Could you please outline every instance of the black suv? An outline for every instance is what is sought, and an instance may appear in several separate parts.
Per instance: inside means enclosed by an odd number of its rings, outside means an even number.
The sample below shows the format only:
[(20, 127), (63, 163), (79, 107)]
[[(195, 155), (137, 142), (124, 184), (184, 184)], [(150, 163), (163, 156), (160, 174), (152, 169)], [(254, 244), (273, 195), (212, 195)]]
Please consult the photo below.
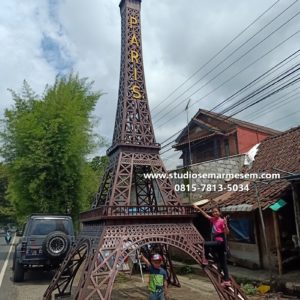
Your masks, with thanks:
[(40, 215), (34, 214), (29, 217), (23, 231), (23, 235), (20, 239), (19, 243), (16, 246), (13, 261), (13, 268), (14, 274), (12, 279), (16, 282), (20, 282), (24, 280), (24, 271), (34, 267), (41, 267), (48, 270), (56, 269), (65, 257), (70, 247), (75, 240), (72, 218), (70, 216), (52, 215)]

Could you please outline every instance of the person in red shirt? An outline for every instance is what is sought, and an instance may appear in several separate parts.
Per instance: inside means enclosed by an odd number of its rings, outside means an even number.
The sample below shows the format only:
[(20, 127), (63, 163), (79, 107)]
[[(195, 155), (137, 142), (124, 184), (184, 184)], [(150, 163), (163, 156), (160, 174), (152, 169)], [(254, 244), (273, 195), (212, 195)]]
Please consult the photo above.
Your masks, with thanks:
[(206, 241), (204, 245), (205, 249), (205, 255), (206, 259), (203, 260), (203, 265), (209, 264), (207, 259), (210, 252), (214, 256), (212, 257), (217, 257), (220, 271), (223, 271), (224, 277), (223, 275), (223, 279), (222, 286), (230, 286), (232, 281), (230, 281), (228, 269), (226, 257), (226, 235), (229, 234), (229, 231), (226, 218), (221, 218), (221, 213), (218, 207), (214, 207), (212, 210), (212, 216), (208, 215), (207, 213), (197, 206), (193, 205), (194, 208), (198, 211), (206, 218), (211, 222), (212, 226), (212, 241)]

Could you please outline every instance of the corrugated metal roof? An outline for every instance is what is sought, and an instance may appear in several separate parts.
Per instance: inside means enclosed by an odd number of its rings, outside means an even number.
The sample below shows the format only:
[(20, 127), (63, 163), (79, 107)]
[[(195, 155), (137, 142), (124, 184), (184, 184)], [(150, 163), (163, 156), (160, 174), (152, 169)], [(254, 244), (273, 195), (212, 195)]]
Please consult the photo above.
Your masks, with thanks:
[(221, 208), (221, 211), (224, 212), (246, 212), (244, 211), (248, 212), (253, 210), (253, 205), (247, 204), (240, 204), (236, 205), (231, 205), (224, 207)]

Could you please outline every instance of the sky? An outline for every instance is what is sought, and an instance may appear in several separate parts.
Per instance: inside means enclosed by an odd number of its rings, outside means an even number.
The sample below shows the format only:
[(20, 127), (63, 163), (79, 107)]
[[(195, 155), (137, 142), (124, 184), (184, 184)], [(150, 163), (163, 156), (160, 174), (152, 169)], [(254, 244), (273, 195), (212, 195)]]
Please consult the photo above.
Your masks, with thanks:
[[(188, 120), (201, 108), (210, 110), (289, 56), (300, 49), (300, 5), (298, 0), (205, 0), (142, 0), (141, 16), (144, 68), (148, 98), (155, 130), (156, 140), (164, 146), (176, 137), (176, 133), (186, 126)], [(0, 0), (0, 118), (6, 109), (14, 105), (8, 88), (20, 93), (24, 78), (36, 93), (42, 94), (47, 84), (53, 84), (56, 74), (78, 73), (80, 77), (87, 77), (94, 82), (94, 89), (104, 92), (93, 115), (100, 120), (96, 131), (111, 143), (118, 95), (120, 64), (120, 23), (119, 0)], [(256, 105), (233, 116), (240, 119), (271, 127), (278, 130), (285, 130), (299, 125), (300, 113), (299, 109), (300, 85), (297, 79), (300, 56), (293, 55), (287, 63), (256, 83), (233, 98), (227, 105), (239, 100), (289, 69), (296, 71), (285, 80), (295, 79), (294, 83)], [(169, 145), (160, 152), (168, 169), (182, 164), (179, 159), (180, 153), (169, 150)], [(95, 155), (105, 153), (105, 149), (98, 149)], [(223, 106), (216, 112), (220, 112), (227, 107)], [(189, 98), (189, 109), (185, 110)], [(289, 81), (279, 81), (283, 85)], [(279, 83), (271, 88), (280, 87)], [(173, 135), (173, 139), (164, 142)]]

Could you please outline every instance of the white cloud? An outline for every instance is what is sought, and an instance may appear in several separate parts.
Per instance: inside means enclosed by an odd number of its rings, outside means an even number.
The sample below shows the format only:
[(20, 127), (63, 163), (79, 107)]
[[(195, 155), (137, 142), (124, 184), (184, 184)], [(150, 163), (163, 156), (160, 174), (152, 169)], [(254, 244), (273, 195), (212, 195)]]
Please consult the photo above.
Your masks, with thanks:
[(0, 88), (1, 102), (0, 106), (2, 115), (4, 108), (9, 107), (12, 103), (10, 94), (7, 89), (19, 90), (25, 78), (35, 91), (42, 92), (46, 83), (50, 83), (54, 80), (56, 72), (47, 62), (43, 56), (42, 50), (40, 46), (43, 35), (43, 28), (40, 27), (38, 11), (47, 9), (40, 2), (38, 6), (35, 1), (29, 1), (23, 2), (6, 0), (1, 2), (0, 23), (0, 39), (2, 42), (0, 53)]

